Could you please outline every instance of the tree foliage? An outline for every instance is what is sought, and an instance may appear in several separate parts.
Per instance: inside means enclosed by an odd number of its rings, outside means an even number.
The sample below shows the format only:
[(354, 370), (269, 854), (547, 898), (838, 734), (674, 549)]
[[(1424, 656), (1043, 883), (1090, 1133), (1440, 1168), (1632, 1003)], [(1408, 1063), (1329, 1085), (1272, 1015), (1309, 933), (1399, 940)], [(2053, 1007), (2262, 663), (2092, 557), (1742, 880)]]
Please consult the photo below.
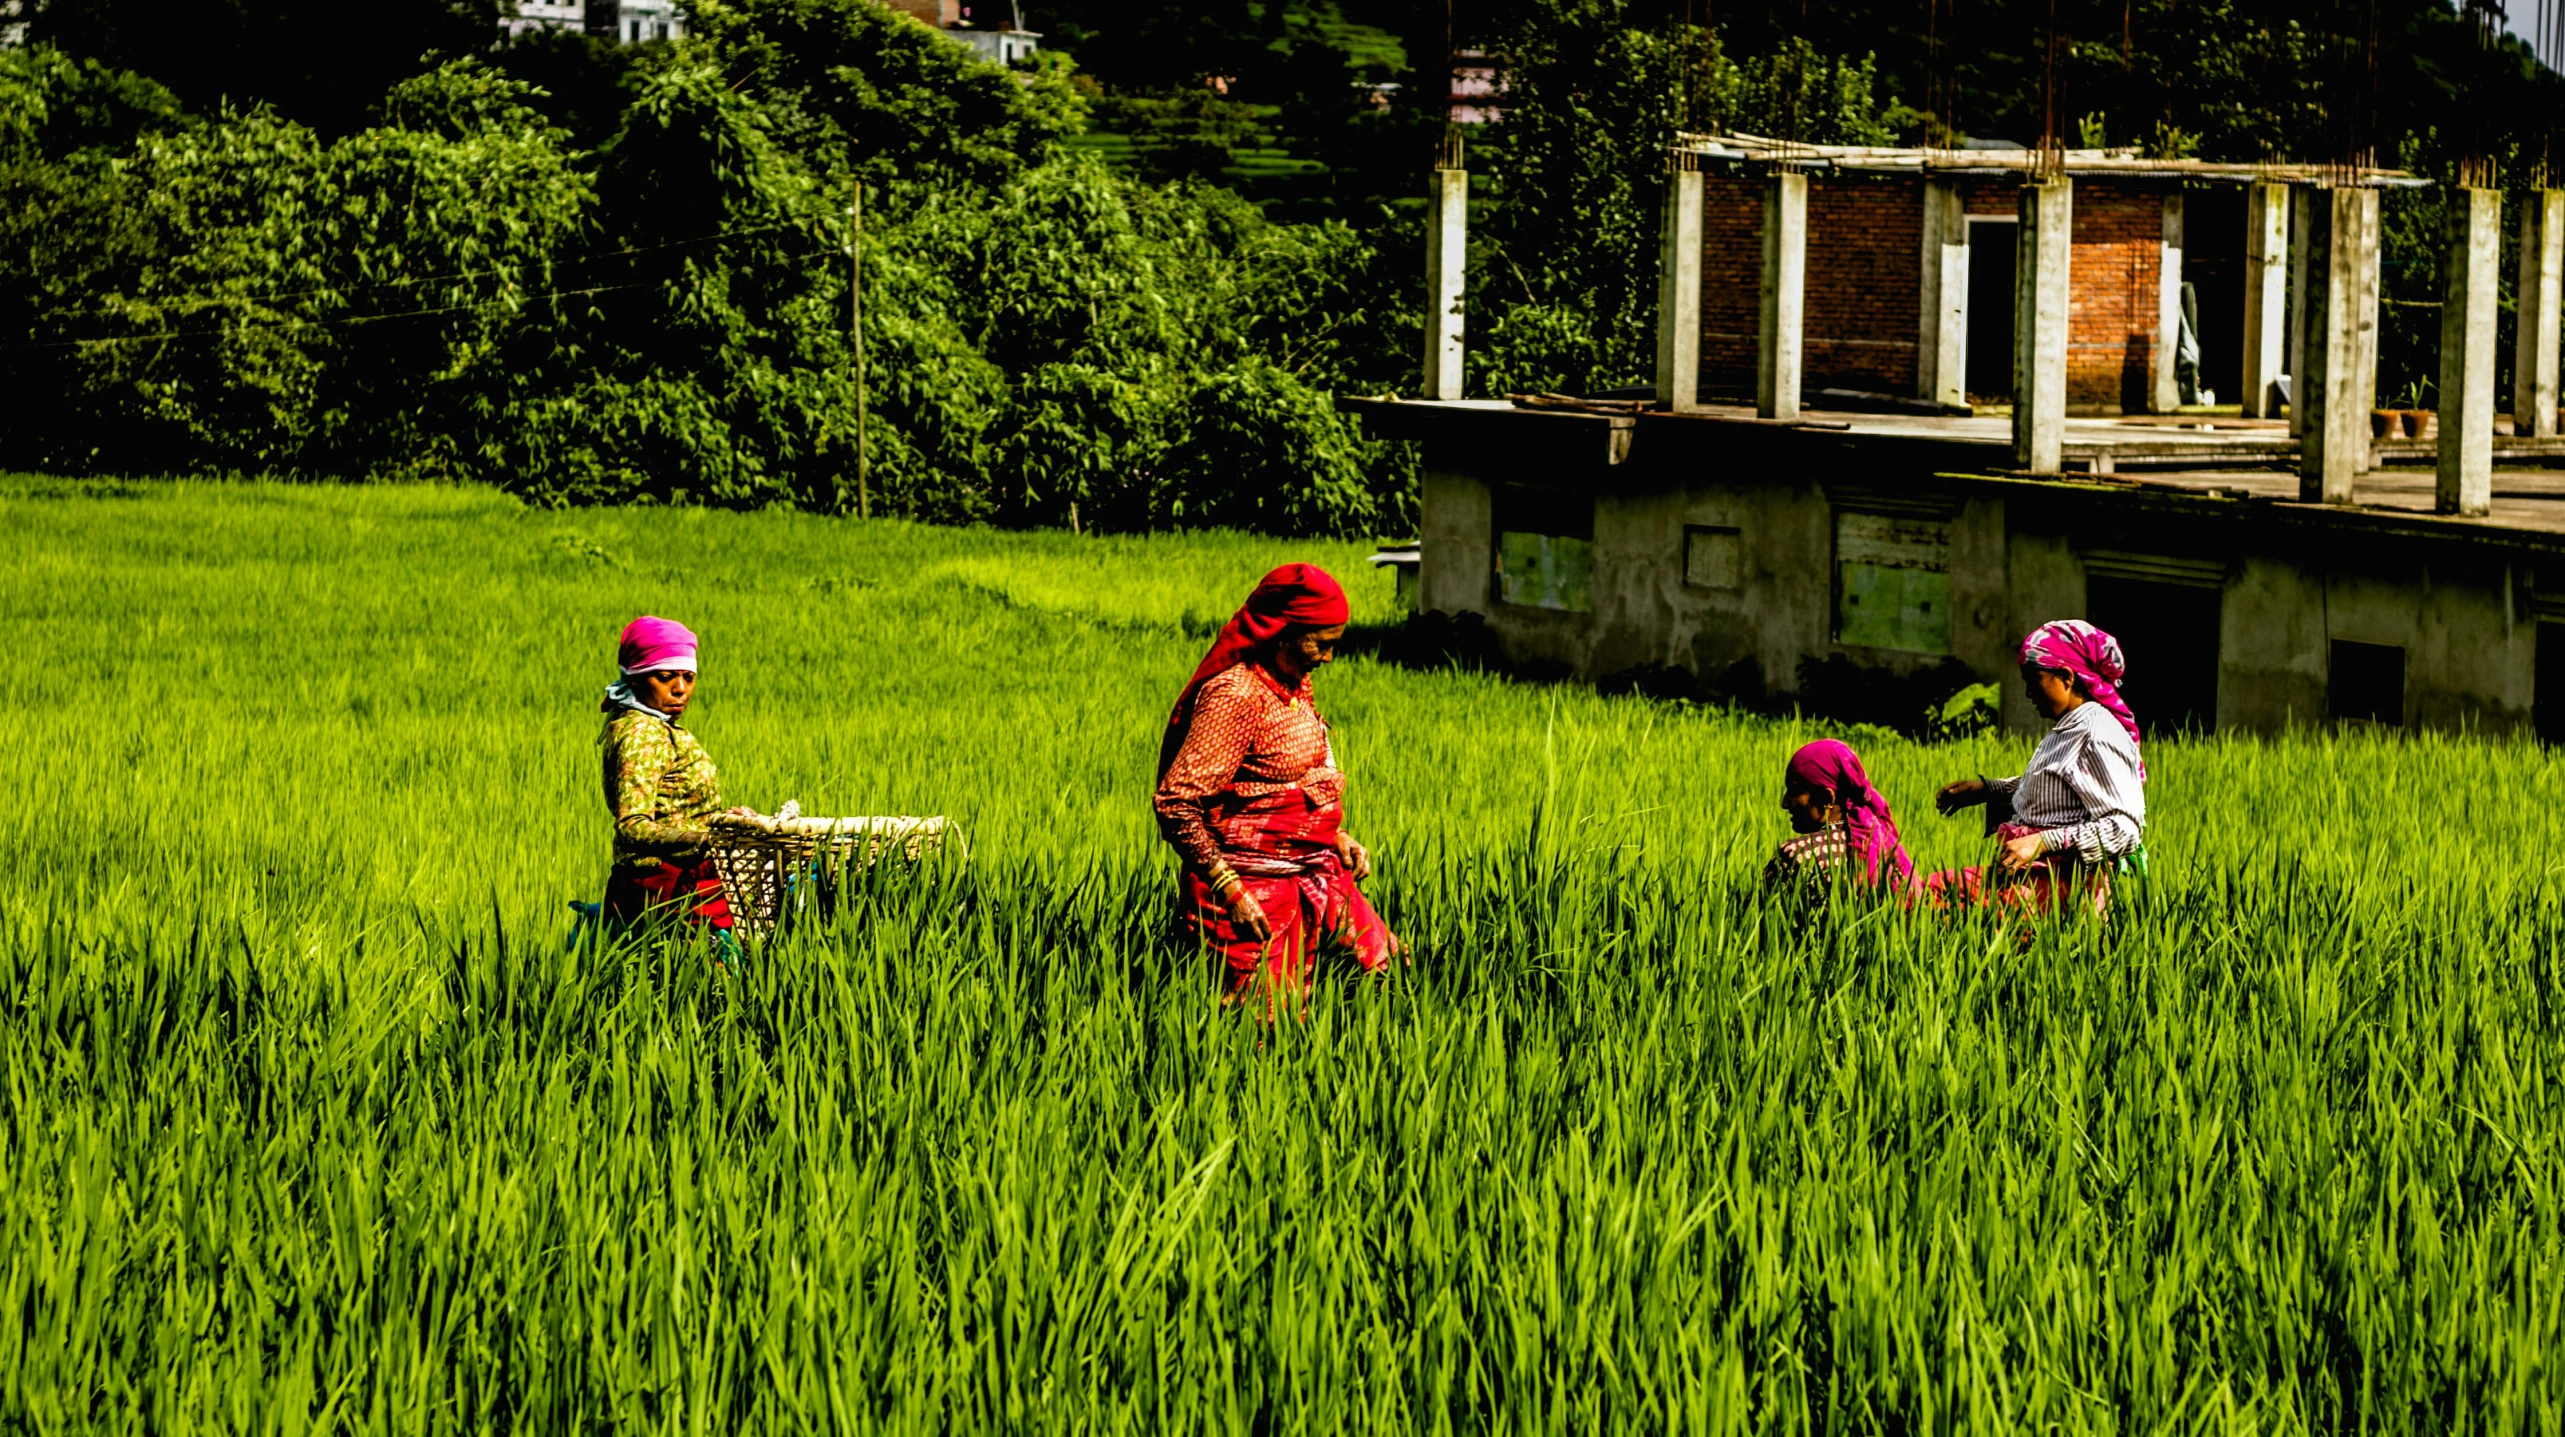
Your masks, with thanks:
[[(1326, 396), (1351, 377), (1348, 346), (1369, 327), (1349, 277), (1369, 272), (1371, 251), (1343, 225), (1276, 225), (1226, 191), (1190, 183), (1145, 186), (1053, 144), (1077, 122), (1076, 99), (1057, 77), (1017, 76), (866, 0), (710, 0), (696, 11), (702, 37), (643, 56), (616, 86), (626, 98), (612, 134), (590, 148), (544, 115), (541, 90), (477, 60), (454, 60), (391, 87), (365, 124), (335, 138), (260, 105), (193, 117), (147, 82), (40, 47), (0, 56), (0, 314), (9, 326), (0, 364), (22, 402), (0, 418), (0, 457), (57, 469), (248, 470), (319, 477), (428, 476), (496, 482), (544, 503), (661, 501), (1125, 528), (1236, 521), (1300, 532), (1364, 532), (1408, 523), (1413, 476), (1397, 452), (1364, 443)], [(869, 416), (858, 446), (848, 211), (862, 185)]]

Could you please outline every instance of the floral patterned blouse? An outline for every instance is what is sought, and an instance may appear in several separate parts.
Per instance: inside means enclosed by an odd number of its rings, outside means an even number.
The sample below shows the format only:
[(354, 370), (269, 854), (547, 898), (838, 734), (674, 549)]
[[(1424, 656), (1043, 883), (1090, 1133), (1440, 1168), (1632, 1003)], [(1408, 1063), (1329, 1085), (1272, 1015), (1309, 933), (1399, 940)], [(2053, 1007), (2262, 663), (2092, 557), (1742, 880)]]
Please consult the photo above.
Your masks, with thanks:
[(1263, 847), (1265, 818), (1253, 808), (1255, 800), (1294, 789), (1305, 790), (1314, 810), (1331, 811), (1342, 803), (1344, 779), (1334, 766), (1327, 724), (1315, 706), (1308, 678), (1289, 690), (1260, 665), (1246, 661), (1207, 680), (1198, 691), (1187, 733), (1153, 800), (1162, 832), (1189, 866), (1219, 887), (1236, 877), (1231, 858)]
[(676, 721), (627, 708), (607, 720), (601, 740), (604, 796), (614, 819), (614, 863), (620, 867), (654, 867), (666, 856), (682, 856), (700, 847), (709, 836), (708, 819), (723, 810), (717, 768), (699, 741)]

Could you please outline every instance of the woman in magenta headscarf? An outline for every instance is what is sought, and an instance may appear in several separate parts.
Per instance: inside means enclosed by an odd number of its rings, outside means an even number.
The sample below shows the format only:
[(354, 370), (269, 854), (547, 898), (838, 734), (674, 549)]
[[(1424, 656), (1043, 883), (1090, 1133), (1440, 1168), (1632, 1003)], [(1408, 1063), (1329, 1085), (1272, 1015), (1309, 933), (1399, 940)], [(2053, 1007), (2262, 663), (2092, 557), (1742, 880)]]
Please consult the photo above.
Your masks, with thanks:
[(1321, 944), (1344, 948), (1365, 970), (1381, 970), (1398, 945), (1356, 886), (1371, 873), (1368, 852), (1342, 830), (1344, 776), (1335, 768), (1327, 725), (1313, 702), (1311, 676), (1331, 660), (1351, 615), (1340, 585), (1316, 566), (1294, 563), (1269, 572), (1218, 636), (1174, 706), (1162, 740), (1154, 805), (1162, 832), (1182, 857), (1178, 922), (1223, 957), (1229, 998), (1249, 997), (1260, 976), (1276, 987), (1305, 985), (1310, 958)]
[(1798, 836), (1782, 843), (1764, 872), (1766, 886), (1812, 900), (1822, 899), (1837, 881), (1852, 880), (1868, 888), (1901, 891), (1912, 887), (1913, 864), (1904, 847), (1887, 800), (1872, 786), (1856, 751), (1838, 740), (1819, 740), (1799, 747), (1786, 766), (1782, 806)]
[(2127, 665), (2117, 640), (2082, 619), (2045, 623), (2024, 639), (2020, 669), (2032, 706), (2053, 722), (2021, 776), (1999, 780), (1965, 779), (1946, 785), (1935, 798), (1944, 816), (1970, 806), (1989, 806), (1988, 828), (2002, 843), (1992, 877), (1982, 866), (1931, 875), (1924, 886), (1935, 902), (1944, 906), (2004, 901), (2048, 912), (2080, 893), (2098, 914), (2107, 907), (2113, 869), (2142, 859), (2145, 769), (2136, 718), (2117, 690)]
[(613, 857), (602, 911), (607, 922), (626, 928), (648, 922), (690, 921), (709, 927), (726, 942), (733, 921), (714, 865), (704, 850), (711, 836), (708, 819), (723, 811), (717, 768), (697, 738), (681, 724), (698, 675), (696, 636), (679, 623), (652, 615), (633, 620), (619, 636), (619, 679), (606, 689), (602, 708), (607, 717), (601, 740), (604, 795), (614, 822)]

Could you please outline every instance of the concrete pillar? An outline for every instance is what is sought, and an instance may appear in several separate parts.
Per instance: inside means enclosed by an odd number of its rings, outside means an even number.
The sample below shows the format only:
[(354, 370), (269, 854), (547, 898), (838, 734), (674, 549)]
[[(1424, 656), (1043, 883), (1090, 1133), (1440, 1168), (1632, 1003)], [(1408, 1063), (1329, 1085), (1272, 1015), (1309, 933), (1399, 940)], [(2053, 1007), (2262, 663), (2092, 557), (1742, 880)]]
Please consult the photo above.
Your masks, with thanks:
[(2182, 283), (2185, 218), (2185, 196), (2178, 192), (2163, 197), (2161, 209), (2157, 318), (2149, 401), (2150, 412), (2169, 415), (2180, 405), (2176, 363), (2181, 322), (2180, 296)]
[(2308, 185), (2292, 185), (2291, 190), (2289, 309), (2287, 350), (2293, 397), (2289, 407), (2289, 432), (2292, 438), (2302, 437), (2303, 429), (2307, 315), (2309, 228), (2314, 206), (2323, 191)]
[(2445, 513), (2484, 515), (2490, 510), (2491, 439), (2495, 406), (2495, 334), (2500, 244), (2501, 194), (2493, 189), (2463, 188), (2449, 192), (2449, 221), (2440, 334), (2439, 414), (2436, 510)]
[(1655, 376), (1657, 401), (1671, 411), (1687, 411), (1699, 408), (1698, 372), (1702, 307), (1701, 272), (1703, 257), (1702, 223), (1704, 182), (1696, 157), (1678, 154), (1668, 175), (1661, 236), (1659, 300)]
[(2071, 180), (2061, 176), (2043, 183), (2024, 185), (2020, 191), (2015, 308), (2013, 435), (2015, 465), (2037, 473), (2057, 473), (2061, 468), (2066, 396), (2066, 360), (2069, 334), (2072, 215)]
[[(2377, 404), (2377, 380), (2382, 332), (2380, 318), (2383, 295), (2383, 202), (2380, 190), (2363, 189), (2364, 200), (2358, 206), (2362, 222), (2361, 251), (2367, 258), (2353, 273), (2358, 286), (2353, 301), (2356, 308), (2356, 367), (2353, 378), (2353, 398), (2364, 443), (2371, 438), (2371, 415)], [(2369, 453), (2368, 466), (2375, 467), (2374, 443)]]
[(1949, 407), (1964, 407), (1967, 340), (1969, 249), (1968, 226), (1960, 187), (1956, 181), (1926, 179), (1923, 185), (1923, 219), (1920, 263), (1921, 295), (1917, 357), (1917, 397)]
[(2355, 480), (2371, 466), (2370, 414), (2375, 383), (2378, 262), (2378, 191), (2364, 188), (2340, 187), (2312, 191), (2308, 215), (2303, 373), (2294, 380), (2301, 419), (2300, 498), (2306, 502), (2353, 503)]
[(1765, 194), (1757, 385), (1757, 413), (1763, 418), (1796, 419), (1800, 411), (1803, 348), (1807, 178), (1802, 172), (1782, 171), (1769, 177)]
[(2565, 190), (2547, 189), (2536, 192), (2524, 207), (2521, 226), (2520, 265), (2516, 298), (2518, 319), (2512, 408), (2516, 434), (2552, 437), (2558, 433), (2560, 300), (2565, 298)]
[(2289, 188), (2284, 184), (2256, 183), (2247, 188), (2241, 396), (2243, 417), (2276, 417), (2278, 410), (2277, 377), (2285, 372), (2283, 346), (2287, 331), (2287, 265), (2290, 211)]
[(1426, 274), (1429, 308), (1424, 344), (1423, 397), (1430, 400), (1456, 400), (1463, 396), (1464, 319), (1463, 308), (1466, 250), (1468, 178), (1465, 169), (1437, 167), (1431, 174), (1426, 239)]

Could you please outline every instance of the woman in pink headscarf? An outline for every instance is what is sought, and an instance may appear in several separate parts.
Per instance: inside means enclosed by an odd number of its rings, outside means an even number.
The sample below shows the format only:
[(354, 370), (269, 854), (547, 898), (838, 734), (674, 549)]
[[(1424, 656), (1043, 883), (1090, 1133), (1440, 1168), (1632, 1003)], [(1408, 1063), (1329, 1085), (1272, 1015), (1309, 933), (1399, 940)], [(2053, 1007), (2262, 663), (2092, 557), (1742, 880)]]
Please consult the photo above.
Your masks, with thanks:
[(1261, 979), (1274, 988), (1303, 988), (1311, 959), (1321, 946), (1341, 947), (1366, 971), (1384, 968), (1398, 943), (1356, 887), (1372, 869), (1366, 849), (1342, 830), (1344, 777), (1334, 764), (1328, 726), (1313, 702), (1312, 674), (1332, 659), (1351, 615), (1340, 585), (1316, 566), (1289, 563), (1268, 574), (1218, 636), (1173, 707), (1161, 744), (1154, 806), (1162, 832), (1184, 861), (1179, 883), (1179, 924), (1222, 957), (1228, 998), (1250, 998)]
[(2118, 642), (2083, 619), (2045, 623), (2024, 639), (2020, 669), (2031, 704), (2052, 723), (2021, 776), (1999, 780), (1965, 779), (1946, 785), (1935, 798), (1944, 816), (1968, 807), (1987, 805), (1989, 830), (2002, 844), (1992, 875), (1983, 866), (1930, 875), (1925, 890), (1941, 907), (2002, 901), (2049, 912), (2080, 896), (2098, 913), (2107, 908), (2112, 870), (2142, 861), (2145, 769), (2136, 719), (2117, 689), (2127, 667)]
[(602, 911), (607, 922), (627, 928), (649, 922), (685, 921), (705, 925), (726, 942), (733, 923), (714, 864), (704, 850), (710, 838), (709, 819), (723, 811), (717, 767), (682, 719), (696, 686), (698, 641), (682, 624), (652, 615), (631, 622), (619, 636), (619, 679), (607, 688), (602, 708), (607, 718), (601, 739), (604, 795), (614, 821), (613, 857)]
[(1900, 891), (1912, 887), (1914, 871), (1886, 799), (1873, 787), (1855, 750), (1838, 740), (1819, 740), (1799, 747), (1786, 766), (1782, 806), (1797, 836), (1780, 844), (1764, 875), (1765, 886), (1812, 901), (1823, 899), (1835, 883), (1849, 880), (1868, 888)]

